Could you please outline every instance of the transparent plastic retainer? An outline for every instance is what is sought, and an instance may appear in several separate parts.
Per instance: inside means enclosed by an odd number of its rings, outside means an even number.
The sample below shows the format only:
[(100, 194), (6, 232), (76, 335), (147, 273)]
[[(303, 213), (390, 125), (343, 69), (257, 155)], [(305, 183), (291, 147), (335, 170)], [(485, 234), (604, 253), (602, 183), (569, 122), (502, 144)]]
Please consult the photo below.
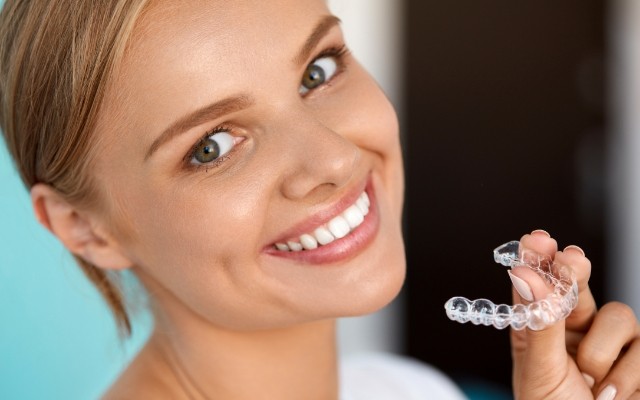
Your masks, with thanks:
[(511, 268), (520, 267), (527, 267), (538, 274), (553, 291), (545, 298), (526, 305), (522, 304), (509, 305), (505, 304), (496, 305), (489, 300), (485, 299), (470, 300), (464, 297), (453, 297), (445, 303), (446, 314), (451, 320), (463, 323), (470, 322), (476, 325), (493, 326), (498, 329), (503, 329), (509, 326), (516, 330), (521, 330), (527, 327), (532, 330), (541, 330), (567, 317), (577, 305), (578, 299), (578, 288), (574, 273), (568, 266), (555, 263), (548, 257), (526, 249), (519, 251), (519, 241), (511, 241), (493, 250), (495, 262)]

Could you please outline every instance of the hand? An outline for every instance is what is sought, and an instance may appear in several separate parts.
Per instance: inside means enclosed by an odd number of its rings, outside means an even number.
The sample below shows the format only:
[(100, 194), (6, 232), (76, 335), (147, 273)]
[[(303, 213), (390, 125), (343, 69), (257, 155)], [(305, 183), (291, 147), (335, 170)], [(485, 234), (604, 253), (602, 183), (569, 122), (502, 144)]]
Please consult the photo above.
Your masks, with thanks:
[[(575, 271), (579, 289), (579, 301), (577, 307), (567, 319), (540, 331), (523, 330), (511, 332), (512, 357), (514, 362), (513, 381), (515, 398), (520, 400), (537, 399), (595, 399), (599, 400), (640, 399), (640, 327), (632, 309), (626, 305), (614, 302), (607, 304), (598, 310), (588, 285), (592, 265), (581, 249), (575, 246), (570, 246), (558, 252), (556, 241), (543, 231), (536, 231), (522, 237), (520, 246), (552, 257), (556, 261), (569, 266)], [(546, 297), (548, 289), (523, 274), (520, 278), (527, 279), (535, 301)], [(513, 295), (515, 303), (527, 303), (515, 289)], [(517, 268), (512, 273), (519, 275)], [(527, 297), (526, 289), (523, 294)]]

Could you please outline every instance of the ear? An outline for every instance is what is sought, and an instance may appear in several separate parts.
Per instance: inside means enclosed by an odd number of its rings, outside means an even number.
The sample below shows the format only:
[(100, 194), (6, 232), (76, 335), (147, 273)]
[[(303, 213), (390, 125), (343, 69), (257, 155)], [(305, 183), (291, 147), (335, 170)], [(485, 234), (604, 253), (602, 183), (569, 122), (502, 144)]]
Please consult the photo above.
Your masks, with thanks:
[(69, 251), (95, 266), (104, 269), (123, 269), (131, 267), (133, 263), (123, 252), (118, 243), (108, 234), (97, 228), (98, 224), (93, 220), (89, 213), (81, 212), (78, 208), (71, 204), (51, 186), (38, 183), (31, 188), (31, 199), (36, 218), (41, 224), (55, 235)]

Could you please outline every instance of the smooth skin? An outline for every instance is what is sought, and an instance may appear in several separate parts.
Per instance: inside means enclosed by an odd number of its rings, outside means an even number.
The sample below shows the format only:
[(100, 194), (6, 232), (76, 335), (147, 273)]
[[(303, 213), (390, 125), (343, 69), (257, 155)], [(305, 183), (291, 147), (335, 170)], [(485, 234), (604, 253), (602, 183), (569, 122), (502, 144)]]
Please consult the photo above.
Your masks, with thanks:
[[(285, 399), (332, 399), (337, 397), (335, 318), (372, 312), (389, 303), (399, 292), (406, 272), (400, 222), (403, 198), (403, 171), (396, 114), (384, 93), (349, 53), (339, 56), (344, 41), (339, 24), (331, 15), (324, 1), (154, 1), (139, 22), (117, 77), (111, 84), (96, 135), (95, 167), (91, 172), (103, 191), (102, 206), (88, 209), (74, 207), (43, 184), (32, 189), (33, 202), (40, 217), (72, 252), (105, 269), (132, 268), (150, 293), (157, 325), (151, 341), (107, 397), (112, 398), (147, 398), (151, 390), (158, 398)], [(308, 262), (277, 256), (265, 251), (299, 225), (339, 213), (335, 207), (369, 185), (379, 221), (371, 243), (332, 262)], [(222, 130), (233, 137), (235, 146), (216, 162), (196, 166), (193, 153), (204, 136)], [(307, 68), (316, 63), (324, 67), (326, 81), (311, 90), (303, 85)], [(179, 126), (177, 134), (157, 145), (169, 127)], [(205, 109), (189, 125), (184, 117)]]
[[(374, 312), (390, 302), (399, 292), (406, 272), (400, 224), (404, 185), (396, 114), (382, 91), (350, 54), (341, 52), (344, 43), (340, 28), (322, 0), (220, 1), (153, 1), (137, 25), (122, 65), (110, 85), (95, 136), (93, 178), (99, 183), (101, 198), (89, 207), (69, 203), (52, 188), (39, 183), (32, 188), (32, 201), (39, 221), (57, 235), (69, 250), (103, 269), (133, 269), (150, 294), (157, 327), (147, 345), (105, 398), (334, 399), (338, 396), (335, 318)], [(617, 383), (624, 374), (638, 378), (633, 367), (640, 357), (631, 350), (612, 367), (607, 365), (635, 335), (628, 333), (605, 351), (597, 365), (581, 358), (600, 346), (599, 339), (627, 326), (622, 307), (603, 307), (592, 324), (586, 323), (596, 312), (587, 289), (588, 270), (581, 273), (581, 306), (568, 323), (543, 332), (514, 336), (515, 383), (521, 399), (543, 399), (551, 393), (592, 393), (576, 367), (569, 364), (572, 349), (578, 348), (579, 370), (590, 372), (600, 386), (615, 381), (621, 394), (635, 392), (638, 380)], [(374, 201), (377, 221), (370, 240), (334, 251), (333, 257), (297, 258), (273, 254), (273, 244), (294, 230), (339, 212), (339, 205), (367, 187)], [(227, 144), (225, 156), (204, 164), (194, 157), (204, 138), (222, 133)], [(313, 65), (322, 67), (327, 76), (317, 86), (305, 87), (306, 70)], [(555, 255), (554, 241), (534, 235), (522, 241)], [(557, 382), (552, 388), (537, 375), (541, 369), (552, 371)], [(574, 338), (566, 348), (565, 334)]]

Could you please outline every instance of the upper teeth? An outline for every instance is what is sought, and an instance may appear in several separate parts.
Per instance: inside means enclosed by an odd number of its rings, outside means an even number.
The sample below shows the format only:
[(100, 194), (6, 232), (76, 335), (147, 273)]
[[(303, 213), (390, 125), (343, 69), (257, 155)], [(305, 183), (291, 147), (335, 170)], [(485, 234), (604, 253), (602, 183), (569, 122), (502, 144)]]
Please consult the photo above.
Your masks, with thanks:
[(315, 249), (319, 246), (326, 245), (337, 239), (343, 238), (360, 225), (364, 221), (364, 217), (369, 213), (370, 199), (364, 191), (355, 202), (339, 215), (330, 220), (324, 225), (317, 228), (312, 232), (303, 234), (297, 239), (290, 240), (285, 243), (276, 243), (275, 246), (278, 250), (285, 251), (294, 251), (311, 250)]

